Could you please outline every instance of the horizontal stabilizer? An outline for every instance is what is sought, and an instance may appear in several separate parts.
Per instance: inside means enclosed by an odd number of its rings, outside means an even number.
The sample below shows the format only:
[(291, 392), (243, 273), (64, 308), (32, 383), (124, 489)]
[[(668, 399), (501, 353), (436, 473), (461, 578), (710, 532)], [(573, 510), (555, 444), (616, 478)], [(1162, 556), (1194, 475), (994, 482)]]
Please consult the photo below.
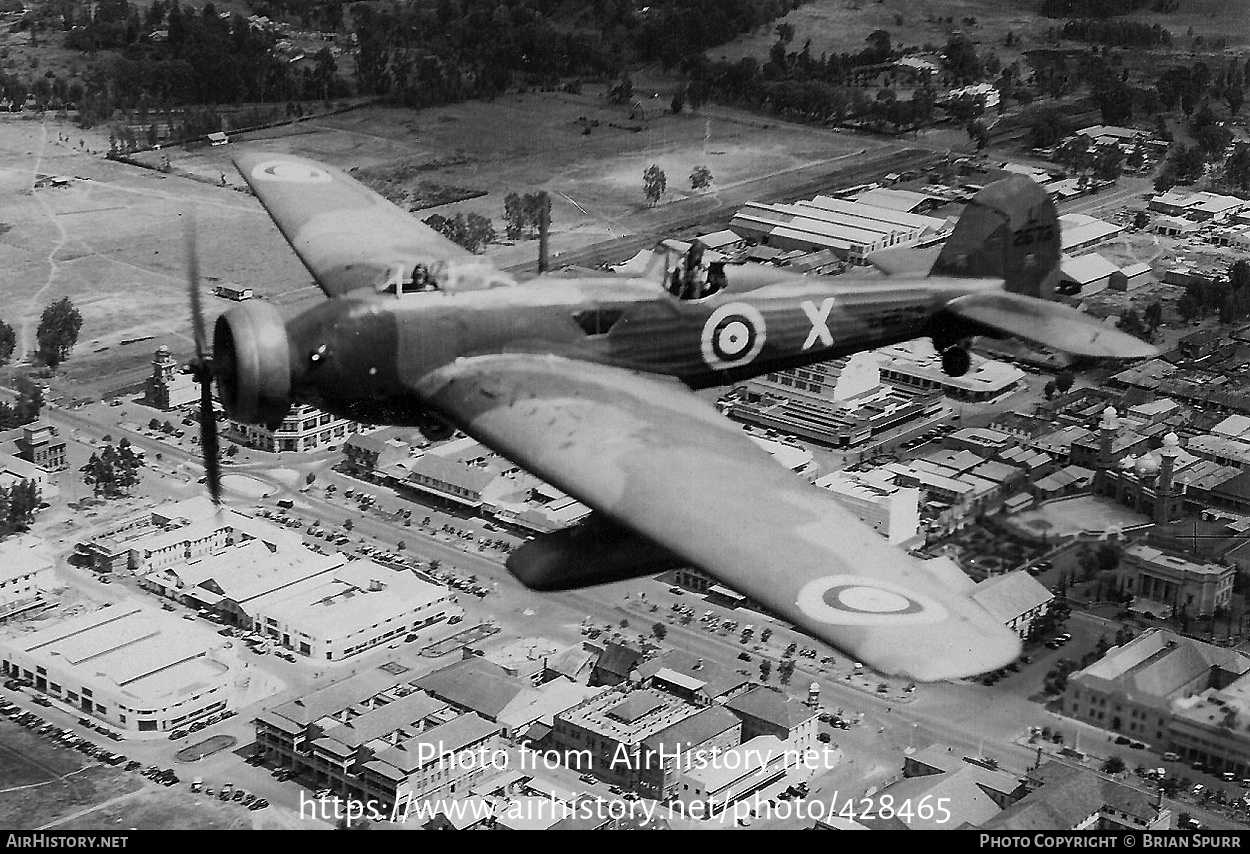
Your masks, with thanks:
[(866, 260), (874, 267), (889, 276), (911, 276), (922, 277), (928, 275), (941, 251), (941, 245), (921, 248), (909, 247), (894, 247), (873, 252), (867, 255)]
[(1160, 352), (1157, 348), (1068, 306), (1015, 293), (996, 292), (972, 294), (954, 299), (946, 307), (946, 311), (958, 317), (1013, 336), (1075, 355), (1122, 359), (1136, 359), (1157, 356)]

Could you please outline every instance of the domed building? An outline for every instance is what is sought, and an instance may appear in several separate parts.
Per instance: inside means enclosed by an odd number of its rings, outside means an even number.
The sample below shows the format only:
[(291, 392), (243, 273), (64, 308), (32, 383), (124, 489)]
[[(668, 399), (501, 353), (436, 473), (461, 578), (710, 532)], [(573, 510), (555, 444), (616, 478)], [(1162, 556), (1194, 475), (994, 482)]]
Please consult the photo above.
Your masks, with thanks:
[(1094, 493), (1113, 498), (1119, 503), (1150, 518), (1159, 525), (1183, 516), (1186, 484), (1175, 481), (1176, 472), (1198, 459), (1180, 448), (1179, 439), (1175, 433), (1169, 433), (1164, 437), (1162, 447), (1152, 450), (1138, 449), (1139, 453), (1129, 453), (1117, 462), (1115, 438), (1120, 427), (1114, 407), (1107, 407), (1099, 427), (1099, 442), (1100, 448), (1094, 485)]

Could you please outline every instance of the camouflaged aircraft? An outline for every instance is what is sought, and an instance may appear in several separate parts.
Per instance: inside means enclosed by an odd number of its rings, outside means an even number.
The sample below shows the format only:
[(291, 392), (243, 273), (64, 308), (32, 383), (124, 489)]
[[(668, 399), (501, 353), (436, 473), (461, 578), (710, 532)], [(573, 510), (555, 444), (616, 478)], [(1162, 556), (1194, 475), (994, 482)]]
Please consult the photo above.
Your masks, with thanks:
[(329, 300), (287, 320), (271, 302), (254, 298), (217, 318), (208, 356), (192, 241), (190, 278), (198, 348), (190, 369), (200, 383), (207, 477), (215, 501), (220, 495), (210, 384), (215, 380), (221, 405), (236, 420), (275, 427), (296, 400), (362, 423), (417, 426), (430, 439), (446, 438), (457, 428), (592, 508), (588, 522), (531, 540), (511, 554), (507, 568), (532, 589), (558, 590), (648, 575), (679, 566), (696, 566), (786, 620), (879, 671), (925, 681), (961, 677), (999, 668), (1019, 655), (1020, 640), (970, 595), (972, 585), (948, 559), (922, 561), (891, 546), (826, 492), (786, 470), (692, 390), (737, 383), (750, 377), (924, 336), (933, 339), (947, 373), (958, 376), (970, 368), (966, 341), (975, 335), (1015, 336), (1074, 354), (1129, 359), (1152, 355), (1154, 348), (1046, 298), (1057, 279), (1060, 239), (1054, 204), (1036, 184), (1018, 175), (988, 186), (974, 197), (939, 255), (892, 277), (804, 275), (773, 266), (701, 262), (697, 249), (671, 269), (666, 263), (640, 277), (608, 273), (543, 274), (523, 283), (454, 244), (337, 169), (291, 155), (247, 152), (236, 157), (236, 166)]

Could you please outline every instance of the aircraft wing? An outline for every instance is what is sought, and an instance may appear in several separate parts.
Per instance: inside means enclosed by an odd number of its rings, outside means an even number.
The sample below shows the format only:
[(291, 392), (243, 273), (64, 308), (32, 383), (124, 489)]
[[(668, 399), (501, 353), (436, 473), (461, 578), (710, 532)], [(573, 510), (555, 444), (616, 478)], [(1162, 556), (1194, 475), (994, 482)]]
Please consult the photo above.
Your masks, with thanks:
[(878, 250), (867, 255), (866, 260), (873, 266), (888, 275), (924, 277), (928, 275), (942, 250), (941, 245), (923, 248), (897, 247)]
[(463, 430), (616, 522), (657, 543), (798, 626), (882, 672), (928, 681), (966, 676), (999, 668), (1019, 656), (1020, 640), (967, 593), (974, 585), (957, 571), (958, 584), (946, 584), (935, 565), (953, 569), (948, 561), (920, 561), (898, 550), (835, 502), (834, 497), (785, 470), (728, 420), (675, 381), (548, 355), (504, 354), (462, 358), (416, 381), (416, 391)]
[(1135, 337), (1098, 321), (1082, 312), (1069, 306), (1024, 295), (1004, 292), (989, 292), (966, 295), (955, 299), (945, 306), (946, 312), (1014, 336), (1075, 355), (1123, 359), (1132, 359), (1158, 356), (1159, 349)]
[(234, 156), (235, 166), (324, 292), (333, 298), (356, 288), (383, 284), (399, 266), (410, 271), (413, 264), (422, 263), (428, 265), (471, 258), (475, 256), (338, 169), (292, 155), (248, 151)]

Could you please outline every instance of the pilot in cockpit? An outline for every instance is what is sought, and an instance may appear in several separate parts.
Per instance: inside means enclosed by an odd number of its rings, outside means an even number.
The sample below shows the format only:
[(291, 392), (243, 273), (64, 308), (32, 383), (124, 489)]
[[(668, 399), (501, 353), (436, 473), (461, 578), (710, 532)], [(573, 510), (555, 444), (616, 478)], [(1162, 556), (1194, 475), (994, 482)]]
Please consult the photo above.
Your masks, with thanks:
[(719, 261), (705, 264), (703, 260), (705, 246), (697, 239), (691, 245), (685, 256), (680, 260), (670, 275), (668, 286), (670, 293), (682, 300), (700, 300), (712, 295), (722, 289), (727, 282), (724, 272), (724, 263)]

